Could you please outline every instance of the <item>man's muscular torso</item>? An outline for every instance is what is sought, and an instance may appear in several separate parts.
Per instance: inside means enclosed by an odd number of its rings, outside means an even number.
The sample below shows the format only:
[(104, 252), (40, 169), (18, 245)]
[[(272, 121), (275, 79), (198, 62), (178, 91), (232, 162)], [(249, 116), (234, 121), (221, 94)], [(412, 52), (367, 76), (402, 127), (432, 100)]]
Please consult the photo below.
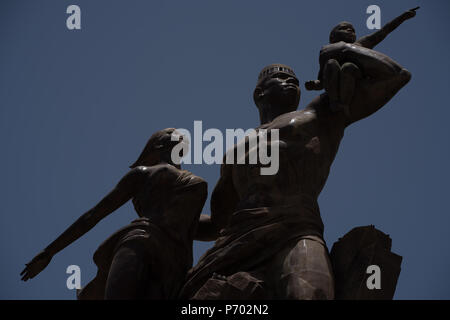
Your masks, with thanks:
[(307, 195), (316, 201), (326, 181), (333, 161), (337, 152), (344, 130), (344, 122), (340, 114), (333, 114), (320, 108), (307, 108), (300, 111), (296, 111), (280, 115), (271, 122), (260, 127), (257, 129), (279, 129), (279, 141), (270, 141), (279, 144), (279, 169), (275, 175), (261, 175), (260, 170), (261, 164), (249, 164), (249, 155), (247, 151), (245, 164), (235, 164), (231, 166), (230, 173), (234, 188), (238, 196), (237, 209), (251, 208), (289, 204), (290, 200), (301, 195)]

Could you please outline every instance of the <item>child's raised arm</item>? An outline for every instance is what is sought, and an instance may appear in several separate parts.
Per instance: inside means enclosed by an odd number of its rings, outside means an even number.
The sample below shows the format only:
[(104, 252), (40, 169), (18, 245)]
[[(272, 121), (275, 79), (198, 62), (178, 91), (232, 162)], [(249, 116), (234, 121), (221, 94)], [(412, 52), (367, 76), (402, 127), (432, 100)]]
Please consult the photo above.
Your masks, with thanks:
[(355, 43), (363, 47), (371, 49), (375, 47), (379, 43), (390, 33), (395, 30), (398, 26), (408, 19), (413, 18), (416, 14), (416, 10), (421, 7), (417, 7), (412, 9), (408, 10), (388, 23), (379, 30), (369, 35), (359, 38)]

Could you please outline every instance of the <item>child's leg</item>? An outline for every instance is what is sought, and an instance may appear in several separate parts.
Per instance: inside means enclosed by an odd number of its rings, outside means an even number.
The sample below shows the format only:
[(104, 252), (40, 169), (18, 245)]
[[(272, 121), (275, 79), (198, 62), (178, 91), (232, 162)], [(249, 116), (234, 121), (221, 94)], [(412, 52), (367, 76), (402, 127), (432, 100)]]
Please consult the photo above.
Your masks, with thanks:
[(340, 75), (340, 102), (345, 109), (343, 110), (348, 113), (348, 107), (352, 101), (355, 90), (356, 81), (358, 81), (363, 76), (360, 70), (354, 63), (347, 62), (342, 65)]
[(337, 111), (340, 100), (339, 93), (341, 68), (338, 61), (334, 59), (331, 59), (324, 65), (323, 76), (324, 87), (328, 95), (329, 99), (330, 107), (333, 111)]

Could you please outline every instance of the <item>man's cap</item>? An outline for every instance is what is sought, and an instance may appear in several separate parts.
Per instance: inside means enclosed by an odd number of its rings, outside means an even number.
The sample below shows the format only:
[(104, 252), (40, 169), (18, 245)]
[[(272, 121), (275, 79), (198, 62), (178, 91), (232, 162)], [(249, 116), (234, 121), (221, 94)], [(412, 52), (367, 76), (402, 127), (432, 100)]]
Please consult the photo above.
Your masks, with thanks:
[(258, 84), (259, 84), (264, 80), (269, 77), (273, 74), (282, 72), (293, 76), (297, 78), (293, 70), (293, 69), (286, 65), (282, 64), (272, 64), (263, 68), (258, 77), (257, 85)]

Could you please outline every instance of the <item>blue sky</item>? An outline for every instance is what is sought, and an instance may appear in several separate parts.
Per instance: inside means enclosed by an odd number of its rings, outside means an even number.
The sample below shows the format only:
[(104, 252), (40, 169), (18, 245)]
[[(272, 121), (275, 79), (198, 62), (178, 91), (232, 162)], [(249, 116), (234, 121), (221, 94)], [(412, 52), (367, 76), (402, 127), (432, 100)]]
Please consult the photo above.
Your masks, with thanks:
[[(392, 57), (412, 73), (412, 80), (379, 112), (347, 129), (327, 183), (319, 199), (328, 247), (353, 227), (373, 224), (393, 238), (393, 251), (403, 256), (402, 270), (397, 287), (395, 299), (450, 299), (450, 253), (448, 185), (450, 179), (449, 126), (450, 110), (448, 106), (449, 75), (448, 42), (450, 3), (446, 1), (346, 1), (344, 6), (335, 1), (171, 1), (3, 0), (0, 5), (0, 108), (1, 178), (0, 299), (75, 299), (75, 293), (66, 288), (66, 267), (72, 264), (80, 265), (83, 286), (93, 277), (96, 271), (92, 255), (99, 244), (109, 235), (136, 217), (130, 202), (102, 221), (90, 232), (54, 257), (50, 265), (34, 279), (26, 283), (21, 282), (19, 274), (24, 264), (52, 241), (83, 213), (97, 203), (128, 170), (153, 132), (168, 127), (192, 129), (194, 120), (203, 120), (203, 128), (252, 128), (260, 123), (252, 95), (258, 72), (267, 64), (278, 62), (291, 65), (302, 82), (317, 77), (319, 48), (327, 42), (330, 29), (342, 20), (352, 21), (359, 36), (368, 34), (366, 8), (372, 4), (380, 5), (382, 25), (409, 8), (421, 6), (416, 17), (408, 21), (381, 43), (376, 49)], [(219, 166), (202, 164), (184, 167), (207, 180), (210, 195), (219, 176)], [(71, 4), (79, 5), (82, 13), (81, 30), (71, 31), (66, 28), (66, 7)], [(303, 90), (300, 109), (307, 105), (317, 93)], [(213, 244), (196, 242), (195, 260)], [(209, 213), (209, 196), (203, 212)]]

